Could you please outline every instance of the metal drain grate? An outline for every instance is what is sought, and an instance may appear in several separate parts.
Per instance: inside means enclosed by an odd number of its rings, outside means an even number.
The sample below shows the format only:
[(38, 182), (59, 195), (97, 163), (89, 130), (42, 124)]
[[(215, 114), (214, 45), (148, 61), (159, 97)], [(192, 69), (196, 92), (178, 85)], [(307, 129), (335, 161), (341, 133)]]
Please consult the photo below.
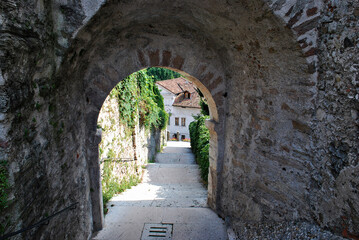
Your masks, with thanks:
[(160, 224), (146, 223), (145, 222), (144, 227), (142, 234), (141, 240), (172, 240), (173, 224)]

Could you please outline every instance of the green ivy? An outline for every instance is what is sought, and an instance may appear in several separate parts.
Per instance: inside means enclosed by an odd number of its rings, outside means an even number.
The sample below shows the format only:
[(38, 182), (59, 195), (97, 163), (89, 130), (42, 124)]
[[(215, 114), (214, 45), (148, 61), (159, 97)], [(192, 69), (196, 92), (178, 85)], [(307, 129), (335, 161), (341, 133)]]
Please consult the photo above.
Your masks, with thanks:
[[(126, 135), (131, 134), (138, 122), (148, 130), (152, 128), (162, 129), (167, 126), (168, 118), (168, 113), (165, 113), (163, 99), (153, 77), (149, 75), (146, 69), (137, 72), (132, 74), (117, 84), (110, 94), (110, 98), (115, 98), (118, 102), (119, 108), (118, 110), (121, 124), (125, 125), (127, 130)], [(115, 175), (113, 171), (115, 164), (120, 164), (118, 163), (109, 161), (103, 163), (102, 176), (102, 186), (104, 211), (107, 212), (106, 204), (114, 195), (122, 192), (132, 186), (137, 185), (140, 181), (138, 174), (127, 174), (122, 178)], [(108, 149), (107, 158), (111, 159), (116, 158), (116, 154), (112, 149)], [(114, 126), (116, 120), (112, 119), (111, 122), (111, 126)], [(100, 154), (104, 153), (104, 149), (100, 148)], [(126, 169), (132, 166), (126, 165)], [(99, 124), (97, 128), (102, 128)], [(102, 129), (106, 131), (112, 129)]]
[(133, 129), (136, 124), (138, 104), (139, 100), (137, 84), (136, 78), (132, 75), (131, 75), (119, 83), (117, 85), (111, 92), (110, 95), (112, 97), (116, 97), (118, 101), (119, 105), (119, 109), (120, 119), (121, 123), (125, 124), (128, 128)]
[(139, 120), (141, 124), (147, 129), (153, 127), (162, 129), (166, 127), (168, 119), (168, 115), (164, 109), (163, 97), (162, 97), (153, 77), (148, 75), (147, 70), (145, 69), (132, 74), (119, 83), (111, 92), (109, 96), (118, 98), (120, 119), (121, 123), (125, 124), (129, 129), (133, 129)]

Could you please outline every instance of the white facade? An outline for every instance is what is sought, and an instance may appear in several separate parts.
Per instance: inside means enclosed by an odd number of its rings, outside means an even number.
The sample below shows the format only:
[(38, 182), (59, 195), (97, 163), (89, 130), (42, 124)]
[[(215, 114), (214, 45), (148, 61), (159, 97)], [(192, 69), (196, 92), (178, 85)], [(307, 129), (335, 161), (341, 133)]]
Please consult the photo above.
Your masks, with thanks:
[[(169, 125), (167, 126), (167, 130), (169, 133), (169, 139), (174, 138), (176, 133), (179, 132), (179, 139), (185, 138), (190, 139), (189, 130), (189, 124), (195, 119), (191, 116), (199, 114), (202, 111), (198, 108), (183, 107), (173, 106), (173, 103), (176, 97), (176, 95), (159, 85), (157, 85), (160, 90), (162, 95), (164, 99), (164, 103), (166, 112), (170, 114), (169, 121)], [(185, 119), (185, 126), (182, 126), (183, 120), (181, 119)], [(179, 120), (176, 123), (176, 117)], [(175, 124), (178, 123), (178, 125)]]

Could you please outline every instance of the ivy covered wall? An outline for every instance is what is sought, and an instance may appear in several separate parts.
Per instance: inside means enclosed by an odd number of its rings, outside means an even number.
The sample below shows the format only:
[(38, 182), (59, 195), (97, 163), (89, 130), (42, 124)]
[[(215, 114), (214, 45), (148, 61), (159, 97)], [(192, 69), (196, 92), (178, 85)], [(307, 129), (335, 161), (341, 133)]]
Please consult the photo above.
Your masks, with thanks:
[(104, 204), (106, 204), (113, 195), (120, 192), (136, 184), (140, 181), (143, 166), (154, 158), (157, 151), (159, 151), (165, 140), (165, 131), (160, 131), (167, 126), (168, 115), (164, 110), (163, 99), (156, 86), (152, 77), (149, 77), (146, 70), (142, 70), (131, 75), (119, 83), (111, 92), (106, 99), (101, 109), (98, 120), (98, 126), (102, 131), (102, 140), (99, 146), (99, 153), (101, 164), (101, 171), (103, 195)]

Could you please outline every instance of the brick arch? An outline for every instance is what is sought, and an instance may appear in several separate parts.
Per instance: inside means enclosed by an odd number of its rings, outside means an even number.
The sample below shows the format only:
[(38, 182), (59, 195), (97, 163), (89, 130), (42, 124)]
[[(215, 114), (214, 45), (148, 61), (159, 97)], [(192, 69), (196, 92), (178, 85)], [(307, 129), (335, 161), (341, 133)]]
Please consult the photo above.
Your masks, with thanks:
[[(181, 74), (196, 85), (201, 90), (208, 102), (210, 110), (211, 121), (218, 122), (220, 121), (218, 110), (219, 107), (222, 112), (224, 108), (222, 99), (225, 92), (225, 83), (221, 74), (221, 68), (217, 69), (209, 64), (204, 64), (202, 59), (194, 57), (187, 57), (188, 61), (180, 55), (176, 55), (171, 58), (172, 53), (167, 50), (161, 50), (157, 49), (143, 52), (139, 50), (133, 53), (136, 56), (133, 61), (133, 66), (124, 72), (135, 72), (148, 67), (161, 67), (170, 69)], [(86, 90), (85, 90), (87, 98), (95, 99), (95, 101), (91, 101), (88, 108), (100, 109), (107, 95), (117, 83), (126, 77), (116, 71), (115, 67), (109, 65), (109, 63), (105, 63), (108, 64), (103, 68), (101, 70), (96, 67), (96, 73), (92, 72)], [(191, 62), (200, 62), (202, 64), (185, 66), (186, 61)], [(124, 61), (132, 61), (127, 59)]]

